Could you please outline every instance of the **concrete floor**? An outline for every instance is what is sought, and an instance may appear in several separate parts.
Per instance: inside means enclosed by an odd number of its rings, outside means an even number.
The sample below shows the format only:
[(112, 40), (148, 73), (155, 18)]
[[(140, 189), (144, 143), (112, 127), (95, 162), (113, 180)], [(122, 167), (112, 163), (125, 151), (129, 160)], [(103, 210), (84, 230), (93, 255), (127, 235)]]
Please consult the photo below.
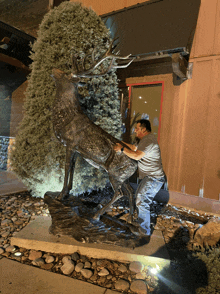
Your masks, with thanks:
[(170, 259), (161, 231), (155, 230), (152, 235), (149, 243), (147, 244), (133, 249), (124, 247), (105, 244), (84, 243), (78, 242), (73, 238), (66, 236), (59, 237), (49, 234), (49, 228), (51, 224), (51, 218), (47, 216), (38, 216), (35, 220), (31, 221), (25, 228), (15, 234), (11, 239), (11, 245), (31, 249), (44, 251), (52, 253), (71, 254), (77, 251), (86, 256), (101, 259), (106, 259), (115, 260), (123, 262), (139, 261), (148, 266), (155, 266), (157, 263), (161, 268), (170, 264)]
[(23, 191), (27, 191), (27, 189), (25, 185), (20, 181), (18, 179), (16, 175), (12, 172), (7, 172), (3, 170), (0, 170), (0, 196), (2, 195), (6, 195)]
[(37, 293), (44, 294), (86, 294), (116, 294), (120, 292), (107, 289), (85, 282), (62, 275), (54, 273), (31, 266), (26, 265), (21, 263), (4, 258), (0, 259), (0, 294), (33, 294)]

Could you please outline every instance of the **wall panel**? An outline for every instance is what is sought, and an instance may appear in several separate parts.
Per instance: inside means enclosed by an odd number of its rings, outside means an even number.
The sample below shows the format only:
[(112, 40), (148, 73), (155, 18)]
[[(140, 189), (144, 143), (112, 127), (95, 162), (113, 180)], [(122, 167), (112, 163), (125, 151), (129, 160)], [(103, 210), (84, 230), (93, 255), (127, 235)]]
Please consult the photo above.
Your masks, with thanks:
[(206, 140), (208, 108), (211, 76), (212, 60), (207, 60), (205, 61), (199, 61), (194, 63), (192, 83), (191, 88), (186, 97), (186, 113), (184, 121), (184, 131), (182, 143), (181, 168), (180, 182), (181, 186), (186, 188), (183, 192), (194, 195), (199, 195), (199, 191), (203, 186), (204, 157), (204, 148)]
[(219, 120), (220, 114), (219, 115), (220, 105), (220, 58), (213, 59), (212, 71), (210, 85), (210, 89), (209, 102), (207, 106), (208, 110), (207, 121), (207, 128), (205, 144), (204, 165), (204, 193), (205, 197), (213, 199), (219, 200), (220, 192), (220, 118)]
[(217, 4), (216, 13), (215, 28), (214, 43), (213, 54), (220, 54), (220, 0), (218, 0)]
[(216, 13), (217, 8), (218, 0), (201, 0), (201, 4), (197, 23), (196, 32), (194, 39), (193, 46), (191, 54), (191, 58), (212, 55), (213, 53), (215, 35), (216, 19), (217, 11)]
[[(79, 1), (84, 4), (83, 5), (87, 7), (91, 7), (98, 15), (106, 14), (110, 12), (122, 9), (136, 4), (139, 3), (148, 2), (145, 0), (119, 0), (121, 1), (115, 0), (108, 1), (98, 0), (83, 0)], [(71, 2), (75, 2), (75, 0), (70, 0)]]
[(175, 88), (175, 94), (174, 99), (175, 107), (174, 105), (173, 127), (172, 136), (173, 148), (173, 152), (169, 154), (172, 159), (173, 157), (174, 165), (169, 175), (170, 179), (170, 187), (175, 191), (181, 191), (182, 185), (180, 179), (181, 172), (182, 168), (183, 143), (185, 131), (185, 119), (187, 107), (186, 98), (191, 85), (191, 80), (187, 80), (178, 87), (177, 85)]

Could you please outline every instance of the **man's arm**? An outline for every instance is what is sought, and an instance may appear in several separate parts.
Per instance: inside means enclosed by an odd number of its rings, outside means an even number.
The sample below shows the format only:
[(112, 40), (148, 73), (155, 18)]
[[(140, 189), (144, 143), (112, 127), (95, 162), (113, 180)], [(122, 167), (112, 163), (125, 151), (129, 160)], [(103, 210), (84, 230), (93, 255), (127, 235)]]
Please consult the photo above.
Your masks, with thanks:
[(136, 146), (132, 144), (126, 143), (122, 141), (124, 144), (128, 146), (131, 150), (136, 151), (137, 150), (137, 146)]
[[(137, 147), (135, 151), (129, 149), (125, 147), (124, 148), (124, 149), (123, 153), (129, 157), (135, 160), (137, 160), (137, 161), (141, 159), (145, 154), (144, 152), (139, 150), (138, 151)], [(118, 143), (113, 147), (116, 152), (121, 152), (121, 148), (123, 147), (120, 143)]]

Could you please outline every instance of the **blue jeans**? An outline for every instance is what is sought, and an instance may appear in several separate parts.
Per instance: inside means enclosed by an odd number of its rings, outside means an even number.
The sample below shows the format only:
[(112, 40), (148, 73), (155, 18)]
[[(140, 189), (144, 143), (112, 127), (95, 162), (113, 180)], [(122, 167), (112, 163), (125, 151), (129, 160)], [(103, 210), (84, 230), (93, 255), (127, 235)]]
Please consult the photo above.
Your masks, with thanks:
[(136, 191), (135, 197), (136, 201), (136, 205), (138, 209), (138, 217), (137, 221), (143, 229), (147, 231), (146, 234), (149, 235), (151, 234), (150, 225), (150, 205), (152, 202), (155, 196), (161, 188), (163, 184), (165, 181), (165, 177), (159, 178), (154, 178), (149, 176), (145, 176), (141, 181)]

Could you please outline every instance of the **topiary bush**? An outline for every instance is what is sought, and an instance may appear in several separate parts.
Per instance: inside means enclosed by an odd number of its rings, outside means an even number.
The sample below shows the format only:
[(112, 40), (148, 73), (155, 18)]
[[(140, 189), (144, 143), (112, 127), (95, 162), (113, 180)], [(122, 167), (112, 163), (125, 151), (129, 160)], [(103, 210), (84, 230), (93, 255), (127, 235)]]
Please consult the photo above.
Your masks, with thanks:
[[(80, 3), (70, 2), (64, 2), (46, 14), (39, 28), (37, 39), (32, 48), (31, 57), (33, 61), (31, 67), (32, 71), (28, 79), (28, 86), (25, 95), (24, 116), (19, 128), (11, 158), (11, 164), (14, 171), (27, 187), (31, 190), (33, 196), (42, 197), (46, 191), (58, 191), (62, 189), (64, 176), (65, 148), (55, 137), (52, 127), (51, 114), (51, 107), (56, 93), (55, 84), (51, 76), (52, 68), (58, 68), (69, 74), (71, 69), (70, 53), (77, 54), (81, 58), (86, 54), (91, 53), (92, 47), (96, 48), (95, 58), (99, 58), (107, 49), (111, 40), (110, 33), (99, 16), (93, 10), (83, 7)], [(86, 79), (86, 86), (80, 88), (80, 103), (86, 114), (98, 125), (117, 138), (121, 139), (121, 126), (120, 103), (118, 97), (118, 83), (116, 73), (113, 69), (109, 74), (98, 78)], [(105, 187), (108, 180), (107, 174), (91, 166), (83, 158), (77, 157), (73, 183), (73, 195)], [(87, 57), (85, 66), (89, 66), (91, 60)], [(109, 64), (105, 61), (104, 66)]]

